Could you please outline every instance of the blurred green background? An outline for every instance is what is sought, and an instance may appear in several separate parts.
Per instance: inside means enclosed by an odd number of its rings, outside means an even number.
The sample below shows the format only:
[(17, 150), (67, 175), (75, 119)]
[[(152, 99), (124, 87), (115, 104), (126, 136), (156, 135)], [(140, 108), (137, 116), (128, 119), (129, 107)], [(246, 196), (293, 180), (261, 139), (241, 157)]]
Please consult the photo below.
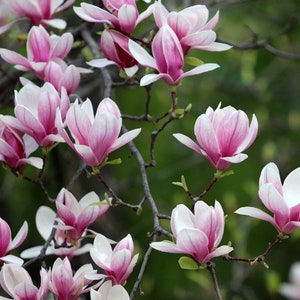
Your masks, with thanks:
[[(271, 0), (209, 1), (162, 1), (170, 9), (180, 9), (189, 5), (206, 4), (211, 9), (210, 18), (219, 9), (221, 17), (216, 29), (219, 40), (239, 46), (225, 52), (192, 51), (191, 55), (208, 62), (218, 63), (221, 68), (205, 74), (184, 79), (177, 91), (178, 107), (183, 108), (192, 103), (192, 111), (183, 119), (172, 123), (158, 136), (155, 148), (156, 167), (147, 169), (151, 191), (161, 213), (169, 215), (178, 203), (191, 204), (184, 191), (171, 183), (184, 175), (191, 192), (196, 195), (201, 193), (212, 179), (214, 171), (208, 162), (173, 138), (171, 134), (179, 132), (194, 138), (193, 128), (196, 118), (210, 106), (214, 108), (222, 101), (222, 106), (231, 105), (246, 112), (249, 118), (255, 113), (259, 122), (259, 132), (256, 141), (246, 152), (249, 156), (247, 160), (230, 168), (235, 173), (219, 181), (203, 199), (212, 205), (217, 198), (228, 216), (222, 245), (231, 241), (235, 250), (231, 255), (245, 257), (253, 257), (262, 253), (276, 237), (276, 231), (271, 225), (258, 220), (235, 215), (233, 211), (242, 206), (262, 206), (257, 195), (259, 175), (263, 167), (270, 161), (275, 162), (280, 170), (282, 178), (300, 165), (300, 22), (300, 5), (298, 0)], [(269, 270), (260, 265), (252, 266), (241, 263), (224, 261), (220, 258), (215, 259), (217, 276), (224, 299), (261, 299), (285, 299), (277, 292), (280, 282), (288, 281), (288, 272), (292, 262), (300, 260), (300, 233), (298, 229), (289, 238), (275, 247), (267, 258)], [(193, 299), (215, 299), (209, 272), (205, 270), (195, 271), (181, 271), (177, 262), (180, 256), (153, 251), (146, 269), (141, 286), (144, 295), (137, 294), (135, 299), (186, 300)], [(14, 177), (9, 171), (1, 169), (0, 186), (1, 217), (11, 224), (14, 235), (25, 219), (30, 223), (29, 234), (21, 250), (43, 242), (36, 230), (34, 219), (36, 209), (41, 205), (48, 205), (41, 191), (34, 185)], [(128, 232), (132, 234), (140, 259), (125, 288), (130, 291), (138, 273), (143, 255), (150, 241), (146, 233), (153, 231), (153, 220), (150, 207), (146, 202), (141, 217), (125, 207), (112, 208), (107, 214), (93, 225), (94, 229), (115, 240), (123, 238)], [(138, 165), (126, 146), (110, 155), (110, 159), (122, 157), (122, 165), (106, 166), (103, 170), (103, 175), (119, 196), (126, 202), (137, 204), (143, 198), (143, 193)], [(44, 180), (49, 193), (54, 197), (62, 187), (67, 185), (80, 163), (75, 154), (65, 145), (59, 145), (51, 154), (47, 163)], [(144, 111), (146, 99), (145, 89), (133, 86), (113, 87), (111, 98), (117, 102), (124, 115), (141, 115)], [(151, 92), (150, 115), (158, 116), (170, 109), (171, 101), (169, 87), (160, 81), (153, 84)], [(161, 123), (155, 125), (144, 122), (123, 120), (127, 128), (143, 127), (142, 132), (135, 141), (146, 162), (150, 160), (149, 145), (151, 132), (159, 128)], [(94, 74), (83, 79), (78, 94), (83, 98), (90, 97), (96, 106), (102, 96), (103, 88), (100, 71), (96, 70)], [(84, 172), (76, 181), (71, 190), (78, 199), (92, 189), (102, 196), (105, 191), (97, 179), (87, 179)], [(298, 59), (284, 58), (273, 54), (262, 47), (255, 47), (262, 41), (269, 41), (273, 47), (285, 53), (297, 55)], [(81, 23), (70, 9), (65, 15), (71, 30)], [(87, 261), (90, 257), (86, 255), (73, 260), (74, 265)], [(1, 47), (8, 47), (11, 36), (1, 38)], [(111, 71), (114, 80), (120, 82), (117, 69), (113, 67)], [(142, 33), (152, 21), (148, 20), (137, 29)], [(2, 113), (11, 113), (12, 108), (2, 104)], [(78, 59), (80, 53), (74, 48), (74, 62)], [(1, 100), (12, 104), (12, 95)], [(146, 4), (138, 1), (140, 11), (146, 8)], [(168, 221), (162, 221), (162, 225), (168, 230)], [(29, 168), (28, 172), (35, 176), (36, 171)], [(2, 68), (8, 68), (7, 64), (1, 61)], [(90, 26), (94, 32), (97, 27)], [(18, 83), (15, 88), (20, 88)]]

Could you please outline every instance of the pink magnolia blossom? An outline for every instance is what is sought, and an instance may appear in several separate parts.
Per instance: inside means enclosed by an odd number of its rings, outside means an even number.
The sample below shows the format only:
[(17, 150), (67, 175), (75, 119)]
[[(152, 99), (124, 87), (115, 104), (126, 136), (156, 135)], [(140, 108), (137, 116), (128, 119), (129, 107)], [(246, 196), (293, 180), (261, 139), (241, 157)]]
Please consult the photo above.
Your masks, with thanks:
[(299, 300), (300, 290), (300, 262), (294, 262), (289, 271), (290, 283), (281, 283), (279, 286), (279, 293), (288, 299), (295, 300)]
[(178, 38), (170, 26), (163, 25), (153, 39), (152, 44), (152, 49), (153, 57), (142, 47), (137, 43), (129, 39), (129, 49), (133, 57), (142, 65), (151, 69), (156, 70), (159, 74), (146, 74), (141, 80), (140, 85), (143, 86), (148, 85), (161, 78), (170, 85), (176, 85), (180, 83), (183, 78), (199, 74), (213, 70), (219, 67), (217, 64), (213, 63), (202, 64), (186, 72), (183, 71), (184, 63), (184, 55), (182, 47)]
[(22, 71), (34, 71), (39, 78), (43, 79), (44, 75), (44, 70), (48, 62), (53, 59), (64, 59), (72, 48), (73, 41), (73, 37), (71, 33), (65, 33), (60, 37), (56, 35), (52, 35), (50, 36), (43, 26), (33, 26), (29, 32), (26, 46), (27, 52), (27, 58), (21, 55), (16, 52), (6, 49), (2, 48), (0, 50), (0, 54), (5, 61), (11, 64), (14, 64), (16, 68)]
[(224, 255), (229, 253), (233, 248), (225, 245), (218, 247), (223, 235), (225, 219), (223, 210), (219, 202), (215, 200), (215, 206), (208, 206), (204, 201), (199, 201), (195, 203), (194, 210), (194, 215), (185, 205), (181, 204), (174, 208), (171, 215), (171, 228), (175, 241), (174, 243), (168, 241), (154, 242), (149, 245), (155, 249), (163, 252), (183, 254), (189, 254), (197, 263), (206, 263), (215, 257)]
[(300, 227), (300, 187), (299, 183), (300, 179), (300, 168), (297, 168), (288, 175), (282, 185), (278, 168), (275, 163), (271, 162), (264, 167), (259, 178), (259, 197), (266, 208), (273, 213), (273, 217), (260, 209), (253, 207), (242, 207), (235, 211), (235, 213), (254, 217), (269, 222), (280, 232), (285, 234), (289, 234), (299, 227)]
[[(2, 287), (13, 299), (22, 300), (40, 300), (45, 299), (48, 292), (48, 286), (49, 278), (46, 270), (42, 268), (40, 272), (41, 281), (39, 290), (34, 284), (28, 272), (24, 268), (19, 265), (15, 264), (4, 264), (0, 273), (0, 283)], [(8, 297), (3, 299), (9, 299)]]
[(61, 89), (61, 96), (50, 83), (45, 83), (41, 88), (33, 84), (28, 84), (21, 88), (19, 92), (15, 91), (15, 108), (14, 110), (16, 118), (16, 126), (22, 131), (33, 137), (38, 144), (43, 147), (51, 146), (55, 142), (65, 142), (59, 135), (55, 124), (56, 110), (59, 109), (64, 120), (70, 105), (69, 98), (64, 88)]
[(100, 47), (106, 58), (95, 59), (88, 62), (88, 64), (95, 67), (102, 68), (108, 65), (117, 64), (120, 68), (124, 70), (129, 77), (133, 76), (137, 72), (138, 68), (138, 63), (132, 56), (129, 50), (128, 46), (129, 38), (121, 33), (113, 29), (107, 29), (102, 32), (100, 43)]
[(62, 223), (58, 228), (61, 229), (65, 229), (68, 235), (71, 239), (76, 240), (80, 239), (82, 235), (86, 230), (89, 225), (91, 224), (98, 218), (105, 214), (109, 207), (106, 201), (101, 202), (99, 198), (95, 192), (91, 192), (87, 194), (79, 201), (75, 198), (73, 194), (67, 190), (63, 188), (59, 193), (56, 199), (56, 203), (57, 213)]
[(64, 10), (74, 3), (75, 0), (35, 0), (26, 1), (26, 5), (23, 0), (7, 0), (6, 2), (17, 15), (28, 17), (33, 25), (38, 25), (42, 24), (47, 25), (61, 29), (64, 29), (66, 26), (66, 22), (62, 19), (55, 19), (53, 18), (55, 14)]
[[(134, 246), (132, 238), (130, 234), (129, 234), (118, 243), (116, 245), (112, 251), (112, 248), (110, 242), (106, 237), (98, 233), (95, 238), (93, 246), (90, 250), (90, 254), (95, 264), (105, 271), (107, 278), (111, 280), (113, 285), (119, 284), (124, 285), (127, 279), (131, 273), (136, 263), (138, 258), (138, 254), (134, 255)], [(103, 277), (102, 275), (99, 275), (99, 279)]]
[[(54, 226), (56, 229), (54, 237), (46, 251), (46, 255), (56, 255), (62, 257), (67, 257), (71, 258), (74, 256), (80, 255), (89, 251), (93, 244), (88, 243), (81, 247), (81, 240), (74, 241), (67, 233), (64, 229), (59, 229), (57, 217), (56, 213), (50, 208), (45, 206), (41, 206), (37, 211), (36, 216), (36, 226), (40, 234), (46, 242), (52, 233)], [(25, 259), (37, 257), (40, 253), (43, 247), (44, 246), (35, 246), (25, 250), (21, 253), (21, 257)]]
[(229, 45), (221, 43), (215, 42), (216, 38), (216, 34), (213, 30), (217, 24), (219, 19), (219, 13), (217, 12), (213, 18), (208, 22), (209, 11), (205, 5), (196, 5), (188, 7), (178, 12), (173, 11), (169, 12), (160, 1), (156, 1), (154, 7), (153, 12), (156, 23), (159, 28), (167, 24), (171, 27), (177, 36), (183, 49), (184, 55), (191, 49), (197, 49), (211, 51), (224, 51), (232, 48)]
[(119, 109), (115, 102), (109, 98), (105, 98), (99, 103), (95, 117), (94, 114), (92, 104), (90, 100), (88, 99), (81, 104), (76, 100), (67, 113), (65, 124), (68, 128), (75, 142), (72, 141), (67, 133), (63, 128), (63, 123), (58, 125), (59, 133), (73, 150), (76, 152), (87, 165), (94, 167), (100, 166), (111, 152), (119, 148), (133, 139), (140, 133), (140, 129), (136, 129), (129, 131), (118, 137), (121, 129), (122, 121)]
[(61, 91), (62, 87), (66, 90), (68, 95), (75, 91), (79, 85), (80, 81), (80, 74), (90, 73), (91, 71), (87, 69), (77, 67), (74, 65), (67, 65), (64, 60), (58, 59), (53, 59), (48, 62), (44, 70), (44, 75), (43, 80), (51, 83), (55, 87), (57, 91)]
[(118, 284), (114, 286), (111, 280), (106, 280), (100, 287), (97, 291), (93, 289), (90, 290), (90, 296), (91, 300), (117, 300), (115, 299), (122, 300), (129, 300), (130, 298), (127, 292), (123, 286)]
[(37, 149), (38, 145), (33, 138), (27, 135), (21, 136), (20, 132), (16, 127), (16, 122), (14, 118), (10, 116), (6, 116), (0, 115), (0, 161), (2, 161), (11, 168), (21, 171), (27, 163), (39, 169), (43, 168), (43, 159), (36, 157), (29, 157), (31, 153)]
[(23, 71), (34, 71), (38, 78), (44, 81), (49, 82), (60, 92), (63, 86), (69, 94), (75, 90), (78, 87), (80, 79), (80, 73), (88, 73), (91, 71), (86, 69), (77, 67), (73, 65), (67, 65), (63, 59), (67, 56), (71, 49), (73, 44), (73, 37), (71, 33), (65, 33), (61, 36), (53, 35), (50, 36), (43, 26), (33, 26), (29, 32), (26, 46), (27, 50), (27, 58), (13, 51), (3, 48), (0, 49), (0, 56), (7, 62), (14, 65), (16, 69)]
[(229, 106), (222, 108), (219, 105), (215, 111), (210, 106), (206, 111), (206, 113), (199, 116), (195, 122), (194, 131), (198, 144), (185, 135), (178, 133), (173, 135), (177, 140), (206, 158), (207, 158), (213, 167), (219, 170), (223, 170), (229, 167), (231, 163), (237, 163), (241, 162), (247, 158), (247, 154), (240, 153), (252, 145), (256, 137), (258, 129), (258, 123), (254, 114), (250, 126), (247, 115), (242, 111)]
[(79, 17), (88, 22), (102, 23), (106, 23), (110, 25), (117, 30), (122, 32), (128, 34), (132, 33), (136, 26), (143, 20), (149, 16), (152, 12), (152, 5), (147, 10), (140, 14), (139, 13), (136, 6), (135, 0), (111, 0), (109, 1), (103, 1), (104, 6), (108, 11), (104, 10), (94, 5), (82, 2), (80, 7), (74, 7), (74, 11)]
[(23, 262), (23, 260), (15, 256), (10, 254), (10, 252), (18, 247), (22, 244), (26, 237), (28, 232), (28, 225), (26, 221), (24, 222), (22, 226), (13, 240), (12, 241), (11, 234), (11, 230), (7, 222), (0, 218), (0, 263), (4, 262), (8, 263), (12, 263), (21, 265)]
[(90, 288), (88, 286), (92, 281), (86, 278), (86, 275), (93, 274), (97, 271), (93, 269), (91, 264), (86, 264), (82, 266), (76, 271), (74, 275), (69, 259), (67, 257), (62, 260), (61, 258), (57, 258), (54, 263), (52, 267), (49, 271), (49, 279), (50, 277), (49, 287), (50, 291), (56, 296), (58, 300), (77, 300), (80, 295), (88, 292)]

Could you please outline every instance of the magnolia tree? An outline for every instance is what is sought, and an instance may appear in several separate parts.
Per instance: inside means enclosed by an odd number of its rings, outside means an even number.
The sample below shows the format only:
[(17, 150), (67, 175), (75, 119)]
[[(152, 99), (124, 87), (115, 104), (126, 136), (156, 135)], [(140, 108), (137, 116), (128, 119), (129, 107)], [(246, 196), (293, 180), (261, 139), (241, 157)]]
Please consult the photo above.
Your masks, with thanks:
[[(247, 149), (254, 146), (261, 122), (252, 111), (243, 111), (236, 105), (224, 105), (220, 102), (205, 108), (194, 100), (187, 104), (181, 99), (182, 91), (191, 88), (188, 76), (214, 78), (213, 72), (223, 63), (205, 62), (198, 56), (216, 52), (231, 51), (232, 45), (217, 40), (215, 29), (219, 21), (219, 12), (212, 14), (207, 6), (200, 4), (187, 6), (175, 11), (168, 2), (104, 1), (97, 3), (46, 0), (38, 1), (9, 0), (1, 2), (2, 22), (1, 30), (3, 46), (0, 50), (3, 68), (7, 70), (8, 85), (14, 85), (13, 108), (4, 110), (0, 117), (0, 157), (6, 172), (10, 172), (25, 183), (24, 187), (38, 186), (41, 204), (34, 212), (34, 216), (26, 216), (13, 239), (11, 227), (4, 212), (0, 219), (0, 285), (3, 291), (3, 299), (52, 299), (70, 300), (81, 299), (133, 299), (142, 296), (147, 300), (147, 278), (169, 285), (171, 298), (175, 297), (176, 284), (167, 264), (149, 269), (159, 251), (165, 258), (177, 254), (177, 276), (188, 281), (182, 274), (205, 273), (212, 300), (228, 297), (229, 287), (220, 285), (221, 276), (226, 276), (218, 266), (220, 261), (230, 264), (242, 264), (261, 272), (260, 266), (269, 267), (266, 260), (280, 242), (289, 247), (287, 239), (300, 225), (300, 168), (295, 168), (282, 180), (276, 162), (267, 162), (260, 170), (256, 200), (230, 211), (222, 199), (214, 199), (212, 191), (217, 190), (220, 183), (236, 176), (235, 185), (240, 183), (238, 175), (232, 173), (237, 164), (247, 164)], [(180, 191), (180, 199), (175, 203), (152, 193), (153, 172), (160, 178), (159, 144), (164, 141), (165, 152), (182, 151), (188, 156), (194, 155), (196, 163), (206, 164), (214, 178), (207, 180), (205, 172), (200, 172), (197, 181), (206, 184), (205, 189), (190, 189), (190, 184), (184, 175), (176, 179), (170, 176), (169, 183), (173, 182), (172, 188)], [(273, 236), (267, 237), (265, 246), (250, 257), (238, 255), (238, 244), (227, 225), (235, 217), (237, 227), (249, 222), (248, 216), (266, 222), (273, 228)], [(295, 264), (291, 270), (291, 282), (280, 285), (279, 293), (291, 299), (299, 299), (300, 291), (299, 265)], [(128, 110), (112, 89), (119, 87), (133, 95), (136, 90), (145, 90), (144, 99), (130, 98), (132, 111)], [(55, 189), (48, 181), (58, 162), (57, 152), (67, 161), (64, 169), (59, 169)], [(27, 239), (36, 229), (44, 240), (24, 248)], [(121, 225), (129, 210), (135, 226)], [(91, 86), (91, 77), (103, 94), (95, 94)], [(22, 215), (23, 206), (14, 207), (14, 218)], [(197, 292), (191, 296), (177, 295), (180, 299), (197, 299)], [(82, 178), (88, 179), (84, 194), (81, 187)], [(174, 163), (177, 172), (184, 173), (180, 163)], [(189, 115), (198, 113), (193, 125), (189, 120)], [(133, 188), (136, 192), (129, 195), (121, 191)], [(116, 212), (119, 220), (106, 215)], [(104, 219), (105, 226), (95, 226)], [(29, 226), (33, 219), (37, 229)], [(164, 104), (160, 103), (159, 95), (163, 95)], [(124, 182), (120, 180), (119, 174), (126, 177)], [(199, 299), (211, 297), (204, 293)], [(143, 221), (150, 225), (144, 230)], [(32, 265), (40, 271), (33, 273)], [(160, 182), (161, 193), (165, 189)], [(197, 93), (202, 93), (194, 86)]]

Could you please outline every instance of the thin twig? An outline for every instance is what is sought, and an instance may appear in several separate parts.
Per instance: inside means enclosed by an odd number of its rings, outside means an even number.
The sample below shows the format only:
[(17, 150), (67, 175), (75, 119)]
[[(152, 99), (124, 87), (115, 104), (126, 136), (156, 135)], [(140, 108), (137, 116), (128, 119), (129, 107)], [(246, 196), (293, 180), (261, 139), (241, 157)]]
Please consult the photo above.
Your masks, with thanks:
[(215, 269), (215, 264), (212, 262), (208, 262), (206, 267), (209, 271), (212, 277), (213, 282), (214, 286), (214, 289), (218, 300), (222, 300), (222, 298), (218, 283), (216, 274)]

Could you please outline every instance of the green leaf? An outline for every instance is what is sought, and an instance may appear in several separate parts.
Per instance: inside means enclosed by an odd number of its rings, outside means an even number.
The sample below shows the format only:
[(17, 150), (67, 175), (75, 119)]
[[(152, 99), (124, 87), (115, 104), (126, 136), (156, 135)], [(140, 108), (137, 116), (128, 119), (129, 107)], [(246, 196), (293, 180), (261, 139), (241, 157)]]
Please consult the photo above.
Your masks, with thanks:
[(178, 261), (179, 264), (181, 269), (190, 270), (198, 270), (199, 268), (198, 264), (190, 257), (184, 256), (182, 256)]
[(185, 59), (185, 63), (192, 66), (196, 67), (201, 65), (205, 63), (201, 60), (195, 57), (186, 57)]

